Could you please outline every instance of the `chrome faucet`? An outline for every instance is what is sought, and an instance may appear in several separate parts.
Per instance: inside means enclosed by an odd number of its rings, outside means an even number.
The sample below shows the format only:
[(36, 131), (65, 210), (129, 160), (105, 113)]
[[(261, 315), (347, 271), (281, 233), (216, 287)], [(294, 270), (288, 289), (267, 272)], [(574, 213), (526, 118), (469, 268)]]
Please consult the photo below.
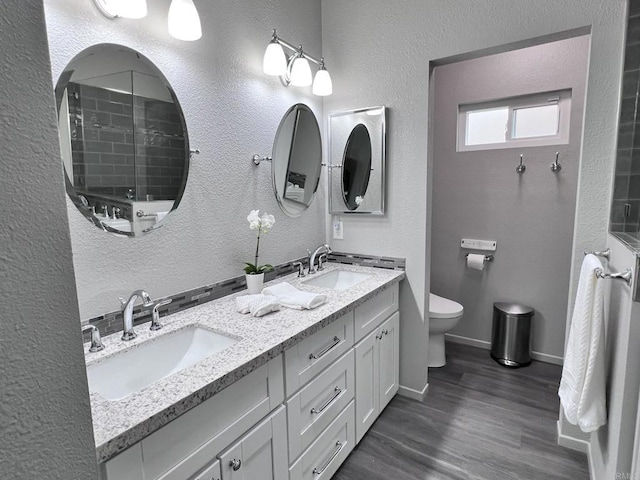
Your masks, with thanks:
[(135, 290), (130, 296), (128, 301), (121, 297), (119, 299), (122, 305), (123, 319), (123, 334), (121, 339), (127, 341), (134, 339), (137, 335), (133, 328), (133, 310), (136, 300), (140, 297), (143, 301), (143, 306), (148, 307), (153, 306), (153, 302), (148, 293), (143, 290)]
[(82, 334), (89, 330), (91, 333), (91, 342), (89, 350), (91, 352), (97, 352), (102, 350), (105, 348), (101, 340), (100, 334), (98, 328), (93, 325), (89, 324), (82, 327)]
[(331, 248), (327, 244), (323, 244), (316, 248), (312, 254), (309, 250), (309, 273), (312, 274), (316, 273), (317, 270), (315, 264), (315, 260), (318, 254), (322, 253), (331, 254), (332, 252)]

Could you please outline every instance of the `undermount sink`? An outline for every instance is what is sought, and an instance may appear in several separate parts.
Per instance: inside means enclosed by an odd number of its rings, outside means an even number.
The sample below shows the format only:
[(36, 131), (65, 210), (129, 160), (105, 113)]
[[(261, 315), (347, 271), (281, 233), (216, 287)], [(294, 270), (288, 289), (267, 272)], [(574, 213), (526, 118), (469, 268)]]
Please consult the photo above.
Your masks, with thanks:
[(344, 290), (353, 286), (371, 277), (370, 274), (341, 270), (334, 270), (313, 278), (304, 282), (310, 285), (337, 290)]
[(120, 400), (158, 381), (182, 370), (236, 343), (239, 340), (196, 326), (190, 326), (145, 342), (87, 367), (89, 391), (97, 393), (107, 400)]

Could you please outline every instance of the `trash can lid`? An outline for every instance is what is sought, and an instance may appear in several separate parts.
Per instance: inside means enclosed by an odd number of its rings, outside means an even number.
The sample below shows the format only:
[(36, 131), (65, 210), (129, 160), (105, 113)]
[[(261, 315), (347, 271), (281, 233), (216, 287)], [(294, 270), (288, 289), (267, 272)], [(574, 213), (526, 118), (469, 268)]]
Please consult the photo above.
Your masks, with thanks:
[(512, 315), (525, 316), (534, 314), (534, 309), (530, 307), (513, 303), (495, 302), (493, 307), (508, 315)]

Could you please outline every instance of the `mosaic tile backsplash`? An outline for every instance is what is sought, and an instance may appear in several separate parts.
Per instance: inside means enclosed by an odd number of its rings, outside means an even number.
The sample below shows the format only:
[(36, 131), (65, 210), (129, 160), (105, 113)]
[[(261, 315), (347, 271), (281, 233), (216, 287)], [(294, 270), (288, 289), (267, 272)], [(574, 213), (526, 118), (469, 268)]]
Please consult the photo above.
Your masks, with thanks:
[[(246, 282), (244, 274), (236, 277), (216, 283), (166, 297), (172, 299), (171, 303), (159, 309), (161, 317), (226, 296), (246, 288)], [(405, 270), (405, 259), (389, 257), (363, 255), (338, 252), (333, 252), (328, 258), (328, 262), (400, 270)], [(106, 336), (122, 330), (123, 326), (123, 319), (121, 309), (90, 319), (85, 323), (92, 324), (98, 328), (102, 336)], [(293, 266), (293, 262), (301, 262), (308, 268), (308, 258), (305, 257), (274, 266), (274, 270), (265, 274), (265, 282), (290, 274), (297, 270)], [(151, 321), (152, 307), (144, 307), (140, 305), (134, 308), (134, 327)], [(83, 335), (83, 342), (87, 342), (91, 339), (88, 332)], [(154, 301), (161, 300), (152, 297)]]

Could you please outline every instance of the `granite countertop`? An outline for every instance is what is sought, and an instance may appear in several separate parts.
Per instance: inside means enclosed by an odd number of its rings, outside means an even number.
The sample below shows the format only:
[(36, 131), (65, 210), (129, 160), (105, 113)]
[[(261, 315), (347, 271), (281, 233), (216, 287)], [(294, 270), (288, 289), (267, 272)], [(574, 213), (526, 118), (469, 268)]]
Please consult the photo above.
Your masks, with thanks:
[(161, 318), (165, 328), (153, 333), (145, 325), (137, 327), (138, 336), (134, 341), (125, 342), (120, 340), (121, 332), (104, 338), (105, 350), (97, 353), (88, 353), (88, 344), (84, 344), (87, 365), (91, 365), (124, 349), (128, 349), (190, 325), (198, 325), (235, 338), (238, 342), (202, 361), (155, 383), (121, 400), (108, 401), (96, 393), (90, 393), (90, 398), (97, 458), (100, 463), (108, 460), (249, 373), (377, 294), (406, 277), (404, 271), (339, 264), (327, 264), (324, 273), (336, 269), (366, 273), (372, 276), (342, 292), (305, 284), (310, 277), (299, 279), (296, 274), (281, 277), (265, 285), (271, 285), (286, 281), (301, 290), (326, 294), (329, 301), (318, 308), (303, 311), (285, 308), (262, 317), (258, 317), (237, 313), (235, 298), (248, 292), (244, 291)]

